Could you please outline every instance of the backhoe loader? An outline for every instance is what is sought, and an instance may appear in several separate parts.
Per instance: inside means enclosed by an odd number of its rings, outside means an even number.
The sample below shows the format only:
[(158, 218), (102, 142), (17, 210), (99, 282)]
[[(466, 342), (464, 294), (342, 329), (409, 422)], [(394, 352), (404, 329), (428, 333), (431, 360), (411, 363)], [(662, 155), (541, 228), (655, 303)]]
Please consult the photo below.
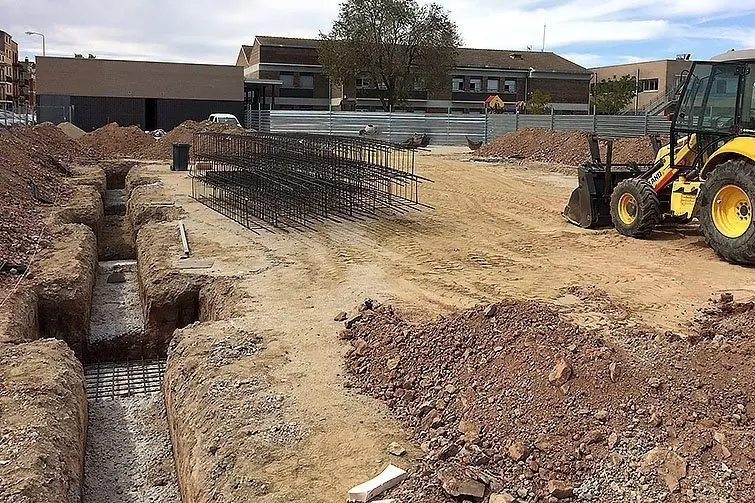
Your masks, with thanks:
[(647, 237), (660, 222), (688, 222), (696, 218), (706, 241), (720, 257), (732, 263), (755, 264), (755, 221), (752, 214), (755, 194), (755, 59), (730, 61), (694, 62), (679, 97), (677, 110), (672, 120), (669, 144), (659, 149), (654, 163), (644, 165), (636, 163), (612, 164), (610, 147), (602, 160), (596, 144), (591, 148), (593, 160), (579, 168), (579, 187), (575, 189), (564, 211), (564, 215), (570, 222), (586, 228), (612, 225), (623, 235), (639, 238)]

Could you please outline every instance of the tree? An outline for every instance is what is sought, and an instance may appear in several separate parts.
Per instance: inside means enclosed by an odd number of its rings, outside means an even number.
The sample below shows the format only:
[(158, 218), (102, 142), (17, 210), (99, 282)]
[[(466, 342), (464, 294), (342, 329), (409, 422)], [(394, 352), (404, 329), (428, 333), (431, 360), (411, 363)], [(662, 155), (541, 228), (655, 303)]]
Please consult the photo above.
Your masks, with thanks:
[(550, 109), (550, 103), (552, 98), (551, 94), (545, 93), (538, 89), (536, 89), (531, 95), (526, 104), (527, 111), (532, 114), (542, 114), (549, 113)]
[(322, 42), (319, 48), (319, 59), (332, 81), (339, 83), (349, 82), (359, 77), (367, 78), (370, 86), (377, 90), (382, 107), (386, 111), (410, 97), (416, 86), (421, 86), (431, 92), (449, 89), (449, 74), (454, 65), (461, 39), (456, 25), (441, 6), (433, 3), (420, 6), (416, 0), (348, 0), (340, 5), (340, 12), (328, 34), (320, 34)]
[(623, 76), (619, 79), (604, 79), (593, 86), (592, 95), (594, 105), (597, 113), (613, 115), (620, 113), (629, 104), (636, 94), (637, 90), (637, 86), (635, 77)]

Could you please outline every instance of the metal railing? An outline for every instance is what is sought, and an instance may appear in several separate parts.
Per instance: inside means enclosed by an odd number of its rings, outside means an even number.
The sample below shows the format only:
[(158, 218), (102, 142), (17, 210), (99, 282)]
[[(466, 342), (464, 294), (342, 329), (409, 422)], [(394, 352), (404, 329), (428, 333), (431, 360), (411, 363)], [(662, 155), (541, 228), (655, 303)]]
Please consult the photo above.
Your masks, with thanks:
[(354, 136), (367, 131), (374, 138), (393, 143), (401, 142), (415, 134), (428, 134), (431, 145), (465, 145), (466, 139), (490, 141), (503, 134), (525, 128), (542, 128), (557, 131), (583, 131), (609, 137), (637, 137), (652, 134), (669, 135), (671, 123), (661, 116), (556, 115), (486, 114), (447, 114), (384, 112), (349, 112), (266, 110), (251, 110), (247, 112), (246, 125), (258, 131), (278, 133), (309, 133)]

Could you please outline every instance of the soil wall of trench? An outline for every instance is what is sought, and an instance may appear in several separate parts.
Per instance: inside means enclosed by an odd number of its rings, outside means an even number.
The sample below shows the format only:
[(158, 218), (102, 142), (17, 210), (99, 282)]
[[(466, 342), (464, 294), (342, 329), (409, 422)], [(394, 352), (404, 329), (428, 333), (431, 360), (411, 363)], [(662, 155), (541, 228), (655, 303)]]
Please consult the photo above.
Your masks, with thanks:
[[(210, 501), (210, 494), (222, 492), (232, 501), (241, 501), (265, 488), (255, 487), (239, 492), (233, 472), (213, 483), (218, 469), (217, 456), (207, 456), (224, 424), (238, 425), (247, 414), (240, 410), (238, 421), (229, 423), (223, 418), (228, 410), (210, 399), (232, 378), (246, 381), (236, 390), (267, 407), (264, 396), (246, 392), (263, 392), (266, 378), (258, 359), (259, 339), (216, 321), (234, 316), (233, 280), (177, 269), (176, 264), (182, 251), (177, 221), (184, 214), (155, 179), (128, 172), (121, 164), (109, 169), (79, 167), (69, 181), (75, 195), (53, 211), (48, 225), (48, 247), (42, 251), (24, 284), (0, 310), (0, 422), (0, 461), (10, 452), (8, 463), (0, 463), (0, 495), (18, 503), (43, 501), (76, 503), (82, 501), (88, 413), (84, 373), (81, 361), (101, 356), (88, 351), (94, 287), (97, 280), (98, 259), (132, 255), (136, 258), (139, 290), (145, 322), (141, 348), (144, 358), (164, 358), (171, 347), (164, 390), (168, 422), (183, 502)], [(225, 444), (222, 449), (222, 465), (244, 462), (238, 453), (250, 451)], [(122, 184), (125, 196), (122, 202), (109, 200), (108, 188)]]
[(76, 503), (81, 501), (87, 424), (87, 406), (83, 367), (78, 357), (87, 339), (97, 256), (97, 235), (103, 228), (103, 211), (99, 180), (105, 179), (101, 172), (90, 171), (68, 180), (73, 186), (73, 195), (64, 205), (54, 209), (47, 223), (46, 240), (28, 274), (0, 309), (0, 458), (0, 495), (3, 501), (24, 502), (61, 502)]

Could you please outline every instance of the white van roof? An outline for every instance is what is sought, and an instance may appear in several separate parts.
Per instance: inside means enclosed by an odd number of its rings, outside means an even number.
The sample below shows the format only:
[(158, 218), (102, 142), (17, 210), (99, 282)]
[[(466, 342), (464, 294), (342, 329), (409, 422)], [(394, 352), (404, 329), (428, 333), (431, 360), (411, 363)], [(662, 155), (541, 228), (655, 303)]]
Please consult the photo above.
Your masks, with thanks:
[(210, 115), (210, 117), (227, 118), (236, 118), (233, 114), (223, 113), (214, 113)]

